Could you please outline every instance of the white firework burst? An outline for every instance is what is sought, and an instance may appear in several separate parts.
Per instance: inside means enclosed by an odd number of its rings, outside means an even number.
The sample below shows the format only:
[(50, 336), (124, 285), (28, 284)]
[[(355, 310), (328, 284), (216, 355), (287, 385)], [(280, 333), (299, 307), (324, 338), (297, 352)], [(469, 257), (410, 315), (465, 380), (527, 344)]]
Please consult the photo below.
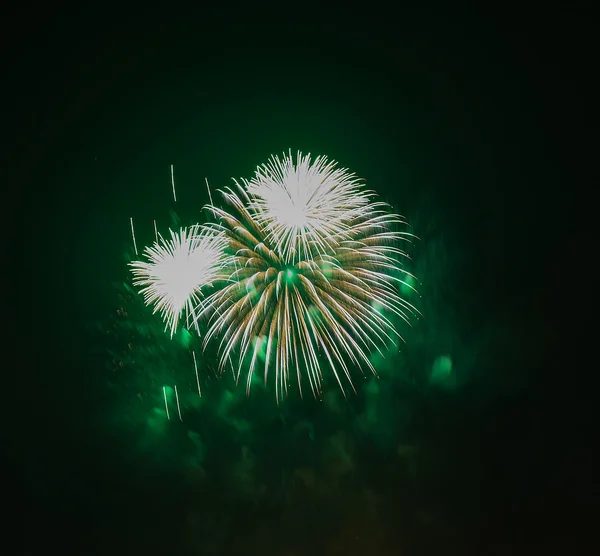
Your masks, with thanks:
[(249, 210), (258, 224), (265, 231), (265, 239), (286, 263), (293, 263), (308, 257), (329, 252), (333, 242), (343, 240), (348, 223), (372, 211), (371, 192), (365, 190), (360, 179), (345, 168), (338, 168), (336, 161), (330, 161), (324, 156), (320, 156), (311, 161), (311, 155), (298, 152), (295, 162), (290, 151), (288, 155), (272, 156), (267, 163), (258, 167), (253, 178), (249, 180), (241, 180), (249, 196)]
[(130, 264), (134, 278), (134, 285), (143, 287), (140, 291), (147, 305), (154, 307), (154, 313), (159, 312), (165, 323), (165, 330), (170, 329), (171, 337), (175, 333), (181, 317), (185, 312), (187, 323), (193, 323), (198, 332), (198, 315), (201, 309), (201, 303), (203, 296), (202, 288), (211, 286), (215, 281), (224, 280), (223, 269), (227, 264), (227, 259), (223, 252), (229, 241), (221, 234), (205, 226), (196, 225), (188, 228), (181, 228), (178, 233), (170, 230), (170, 239), (166, 239), (159, 235), (159, 240), (144, 250), (147, 261), (135, 261)]

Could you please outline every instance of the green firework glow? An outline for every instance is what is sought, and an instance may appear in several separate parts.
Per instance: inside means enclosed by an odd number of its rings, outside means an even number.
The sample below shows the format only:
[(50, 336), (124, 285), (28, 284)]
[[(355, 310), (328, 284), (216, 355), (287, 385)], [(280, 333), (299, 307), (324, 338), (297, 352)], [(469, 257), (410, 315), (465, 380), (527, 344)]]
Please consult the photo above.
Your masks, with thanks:
[(220, 191), (225, 208), (211, 203), (208, 208), (216, 221), (175, 234), (171, 232), (171, 241), (145, 249), (148, 262), (132, 262), (136, 285), (142, 285), (146, 303), (161, 313), (172, 335), (184, 310), (198, 332), (201, 320), (207, 324), (204, 347), (213, 341), (218, 347), (220, 371), (231, 367), (237, 382), (244, 374), (248, 393), (257, 372), (266, 382), (273, 373), (277, 400), (286, 394), (291, 383), (296, 382), (301, 395), (307, 384), (314, 396), (322, 395), (324, 371), (331, 372), (342, 391), (352, 384), (352, 369), (376, 371), (368, 357), (375, 352), (382, 353), (402, 339), (393, 321), (397, 317), (409, 323), (418, 312), (407, 299), (406, 292), (413, 290), (414, 277), (402, 267), (407, 255), (401, 245), (412, 240), (404, 218), (390, 211), (387, 204), (376, 201), (374, 192), (367, 191), (357, 177), (321, 156), (314, 160), (299, 153), (295, 161), (292, 156), (272, 157), (269, 163), (258, 168), (255, 177)]

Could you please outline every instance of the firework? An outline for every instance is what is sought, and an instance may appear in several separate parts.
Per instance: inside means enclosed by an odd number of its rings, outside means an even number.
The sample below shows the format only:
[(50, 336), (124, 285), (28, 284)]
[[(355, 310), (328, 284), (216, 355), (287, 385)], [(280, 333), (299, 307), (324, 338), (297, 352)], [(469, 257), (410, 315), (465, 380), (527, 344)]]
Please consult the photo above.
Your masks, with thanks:
[(158, 234), (158, 240), (144, 251), (147, 261), (135, 261), (130, 264), (134, 278), (134, 285), (143, 287), (140, 291), (147, 305), (154, 307), (154, 313), (159, 312), (165, 323), (165, 330), (170, 329), (171, 337), (175, 332), (181, 317), (185, 313), (187, 322), (193, 323), (198, 331), (198, 322), (197, 315), (203, 295), (202, 288), (212, 286), (213, 282), (224, 278), (222, 271), (227, 263), (224, 257), (224, 249), (229, 242), (224, 236), (204, 226), (197, 225), (182, 229), (177, 233), (169, 229), (171, 239), (166, 239)]
[(286, 263), (293, 263), (312, 256), (329, 252), (334, 240), (346, 237), (345, 232), (350, 223), (371, 211), (370, 198), (373, 194), (363, 188), (360, 180), (346, 169), (337, 168), (337, 163), (321, 156), (312, 161), (310, 154), (304, 156), (299, 151), (295, 162), (290, 152), (282, 158), (273, 155), (267, 163), (259, 166), (251, 180), (241, 180), (250, 197), (249, 212), (264, 231), (265, 239)]
[(310, 158), (298, 156), (298, 164), (294, 166), (291, 156), (281, 161), (276, 158), (258, 170), (255, 179), (221, 191), (228, 210), (209, 205), (218, 222), (213, 225), (214, 232), (228, 239), (230, 281), (203, 301), (202, 312), (209, 314), (209, 326), (203, 342), (219, 339), (220, 369), (231, 363), (237, 380), (246, 368), (248, 392), (253, 375), (262, 365), (265, 379), (274, 368), (277, 400), (286, 394), (293, 374), (302, 394), (305, 376), (315, 397), (321, 394), (323, 379), (322, 369), (330, 369), (342, 390), (345, 384), (352, 386), (351, 367), (367, 368), (375, 372), (368, 356), (401, 338), (391, 319), (395, 315), (408, 322), (417, 310), (398, 293), (407, 273), (401, 266), (401, 259), (407, 255), (399, 246), (401, 241), (410, 241), (412, 234), (396, 229), (406, 223), (403, 218), (388, 211), (384, 204), (373, 202), (352, 175), (321, 158), (310, 166)]

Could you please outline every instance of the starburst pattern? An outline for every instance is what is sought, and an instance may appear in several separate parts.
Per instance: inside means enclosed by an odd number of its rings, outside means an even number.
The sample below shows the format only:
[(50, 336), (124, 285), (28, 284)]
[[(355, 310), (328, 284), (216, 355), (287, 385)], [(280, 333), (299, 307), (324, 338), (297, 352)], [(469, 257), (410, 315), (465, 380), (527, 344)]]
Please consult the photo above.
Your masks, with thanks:
[[(209, 206), (218, 221), (213, 227), (216, 233), (228, 238), (227, 252), (231, 255), (230, 282), (204, 300), (202, 312), (209, 315), (209, 327), (204, 343), (218, 338), (221, 371), (231, 362), (237, 379), (246, 368), (248, 392), (254, 374), (262, 367), (265, 382), (270, 371), (274, 369), (277, 400), (286, 394), (293, 375), (302, 394), (305, 376), (315, 397), (321, 393), (323, 381), (322, 368), (330, 369), (342, 390), (347, 383), (352, 386), (351, 367), (367, 368), (375, 372), (368, 356), (375, 350), (383, 354), (383, 346), (396, 343), (400, 337), (392, 320), (394, 315), (408, 322), (417, 310), (399, 294), (399, 286), (406, 283), (407, 274), (401, 263), (406, 254), (400, 247), (400, 242), (411, 240), (413, 234), (396, 229), (407, 224), (402, 217), (392, 213), (381, 203), (372, 202), (353, 185), (349, 188), (348, 209), (336, 205), (334, 198), (341, 203), (345, 196), (324, 195), (318, 206), (327, 206), (330, 216), (326, 223), (320, 221), (304, 227), (279, 221), (279, 213), (284, 211), (265, 200), (264, 190), (247, 184), (221, 191), (229, 210)], [(297, 239), (304, 246), (296, 250)]]
[(165, 322), (165, 329), (170, 329), (171, 337), (175, 333), (181, 317), (185, 312), (187, 323), (193, 323), (198, 331), (197, 311), (201, 305), (203, 294), (202, 289), (211, 286), (215, 281), (225, 279), (223, 269), (228, 264), (223, 252), (228, 243), (224, 235), (204, 226), (197, 225), (182, 229), (177, 233), (169, 229), (170, 240), (159, 236), (159, 240), (144, 250), (147, 261), (135, 261), (130, 264), (134, 278), (134, 285), (143, 287), (140, 292), (144, 297), (145, 303), (154, 307), (154, 313), (159, 312)]
[(338, 168), (336, 161), (328, 161), (327, 157), (321, 155), (311, 162), (311, 154), (303, 155), (299, 151), (295, 161), (290, 153), (282, 157), (272, 156), (267, 163), (258, 167), (252, 180), (241, 180), (249, 196), (249, 211), (256, 222), (263, 228), (266, 240), (286, 263), (293, 263), (313, 256), (329, 252), (332, 241), (344, 239), (347, 224), (371, 211), (370, 200), (374, 193), (365, 190), (356, 175), (343, 168)]

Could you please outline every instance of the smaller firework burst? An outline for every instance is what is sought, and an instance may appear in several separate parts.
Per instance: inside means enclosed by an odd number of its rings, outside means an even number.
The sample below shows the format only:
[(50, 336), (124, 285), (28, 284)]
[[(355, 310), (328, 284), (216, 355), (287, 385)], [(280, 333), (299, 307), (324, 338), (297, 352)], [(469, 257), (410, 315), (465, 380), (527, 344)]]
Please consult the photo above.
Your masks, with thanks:
[(154, 307), (154, 313), (159, 312), (165, 323), (165, 330), (169, 329), (173, 337), (184, 312), (186, 316), (186, 323), (194, 325), (198, 332), (198, 316), (203, 296), (202, 288), (213, 286), (214, 281), (225, 280), (222, 269), (227, 265), (224, 249), (228, 242), (224, 236), (205, 226), (195, 225), (188, 228), (181, 228), (178, 233), (169, 229), (170, 239), (166, 239), (159, 235), (158, 241), (144, 250), (147, 261), (135, 261), (130, 264), (134, 278), (134, 285), (142, 287), (140, 291), (146, 304)]
[(252, 180), (242, 180), (249, 197), (249, 210), (257, 224), (264, 230), (266, 240), (286, 263), (294, 264), (300, 260), (314, 257), (330, 251), (336, 241), (345, 238), (349, 223), (371, 213), (373, 204), (369, 201), (374, 194), (364, 189), (362, 181), (347, 169), (339, 168), (335, 161), (330, 161), (323, 155), (311, 160), (311, 154), (304, 155), (299, 151), (295, 161), (290, 152), (282, 157), (272, 156), (267, 163), (258, 167)]

